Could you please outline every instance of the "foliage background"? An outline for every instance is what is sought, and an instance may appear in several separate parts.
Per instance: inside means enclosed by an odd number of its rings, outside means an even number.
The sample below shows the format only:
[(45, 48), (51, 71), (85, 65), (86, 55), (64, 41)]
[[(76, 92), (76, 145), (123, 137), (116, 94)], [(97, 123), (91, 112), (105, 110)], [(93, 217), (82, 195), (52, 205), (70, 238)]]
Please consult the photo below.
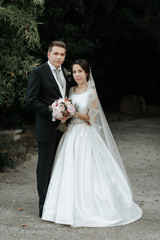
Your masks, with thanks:
[(119, 110), (119, 104), (121, 99), (124, 94), (134, 94), (143, 96), (148, 106), (160, 106), (159, 85), (160, 67), (160, 2), (157, 0), (137, 0), (133, 1), (129, 0), (81, 0), (77, 1), (71, 0), (45, 0), (8, 0), (6, 1), (1, 1), (0, 14), (0, 29), (1, 33), (0, 46), (1, 48), (0, 57), (0, 120), (1, 128), (17, 127), (27, 121), (32, 119), (31, 114), (25, 107), (25, 94), (28, 74), (31, 69), (37, 65), (47, 60), (46, 54), (49, 43), (54, 40), (64, 40), (67, 44), (67, 57), (64, 65), (69, 68), (73, 60), (80, 58), (85, 58), (89, 60), (103, 106), (110, 110), (114, 109)]

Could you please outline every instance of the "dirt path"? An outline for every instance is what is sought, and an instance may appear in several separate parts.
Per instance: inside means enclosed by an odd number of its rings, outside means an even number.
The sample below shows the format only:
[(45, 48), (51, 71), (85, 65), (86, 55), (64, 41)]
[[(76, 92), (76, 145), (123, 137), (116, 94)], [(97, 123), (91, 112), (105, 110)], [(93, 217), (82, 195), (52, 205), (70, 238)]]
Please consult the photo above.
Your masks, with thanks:
[[(114, 123), (110, 125), (122, 156), (132, 185), (134, 196), (134, 200), (143, 208), (143, 216), (140, 220), (129, 225), (109, 228), (72, 228), (68, 226), (54, 224), (42, 221), (38, 217), (38, 200), (36, 188), (36, 184), (35, 171), (37, 159), (37, 155), (31, 156), (31, 159), (18, 166), (16, 170), (3, 173), (0, 173), (0, 240), (67, 240), (133, 240), (160, 240), (160, 119), (151, 119), (149, 120), (142, 120)], [(23, 208), (23, 210), (19, 212), (19, 208)]]

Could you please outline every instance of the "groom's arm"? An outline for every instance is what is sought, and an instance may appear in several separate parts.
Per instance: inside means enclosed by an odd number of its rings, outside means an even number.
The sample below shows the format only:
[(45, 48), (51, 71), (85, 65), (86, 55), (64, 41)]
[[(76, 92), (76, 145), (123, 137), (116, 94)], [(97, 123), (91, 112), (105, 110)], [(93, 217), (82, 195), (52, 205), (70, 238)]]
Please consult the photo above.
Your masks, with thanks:
[(40, 115), (44, 118), (48, 120), (52, 120), (52, 112), (49, 110), (47, 105), (40, 100), (41, 84), (41, 79), (37, 71), (35, 69), (31, 71), (28, 78), (28, 82), (26, 96), (26, 104), (30, 109), (34, 111)]

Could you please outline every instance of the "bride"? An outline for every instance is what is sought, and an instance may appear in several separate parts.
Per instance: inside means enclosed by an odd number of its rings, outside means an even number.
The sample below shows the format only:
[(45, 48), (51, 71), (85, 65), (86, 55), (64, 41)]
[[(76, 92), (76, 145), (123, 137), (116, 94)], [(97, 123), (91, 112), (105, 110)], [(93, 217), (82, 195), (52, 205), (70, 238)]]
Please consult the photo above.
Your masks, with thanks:
[(64, 134), (59, 144), (55, 158), (53, 169), (44, 206), (43, 210), (42, 219), (60, 224), (66, 224), (75, 227), (109, 227), (127, 224), (138, 220), (142, 215), (142, 211), (138, 205), (133, 201), (131, 187), (121, 158), (111, 133), (98, 98), (93, 78), (86, 60), (81, 59), (75, 61), (72, 66), (73, 76), (78, 86), (71, 88), (69, 96), (78, 107), (78, 111), (71, 119), (68, 129)]

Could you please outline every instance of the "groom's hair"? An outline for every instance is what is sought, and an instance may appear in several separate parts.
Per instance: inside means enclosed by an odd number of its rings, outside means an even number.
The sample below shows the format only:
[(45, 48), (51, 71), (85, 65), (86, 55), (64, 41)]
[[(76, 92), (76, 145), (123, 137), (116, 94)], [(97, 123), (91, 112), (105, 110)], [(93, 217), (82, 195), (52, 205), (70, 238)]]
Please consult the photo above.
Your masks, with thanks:
[(66, 44), (62, 41), (54, 41), (51, 43), (50, 44), (48, 48), (48, 52), (51, 52), (53, 47), (56, 46), (64, 48), (66, 51)]

